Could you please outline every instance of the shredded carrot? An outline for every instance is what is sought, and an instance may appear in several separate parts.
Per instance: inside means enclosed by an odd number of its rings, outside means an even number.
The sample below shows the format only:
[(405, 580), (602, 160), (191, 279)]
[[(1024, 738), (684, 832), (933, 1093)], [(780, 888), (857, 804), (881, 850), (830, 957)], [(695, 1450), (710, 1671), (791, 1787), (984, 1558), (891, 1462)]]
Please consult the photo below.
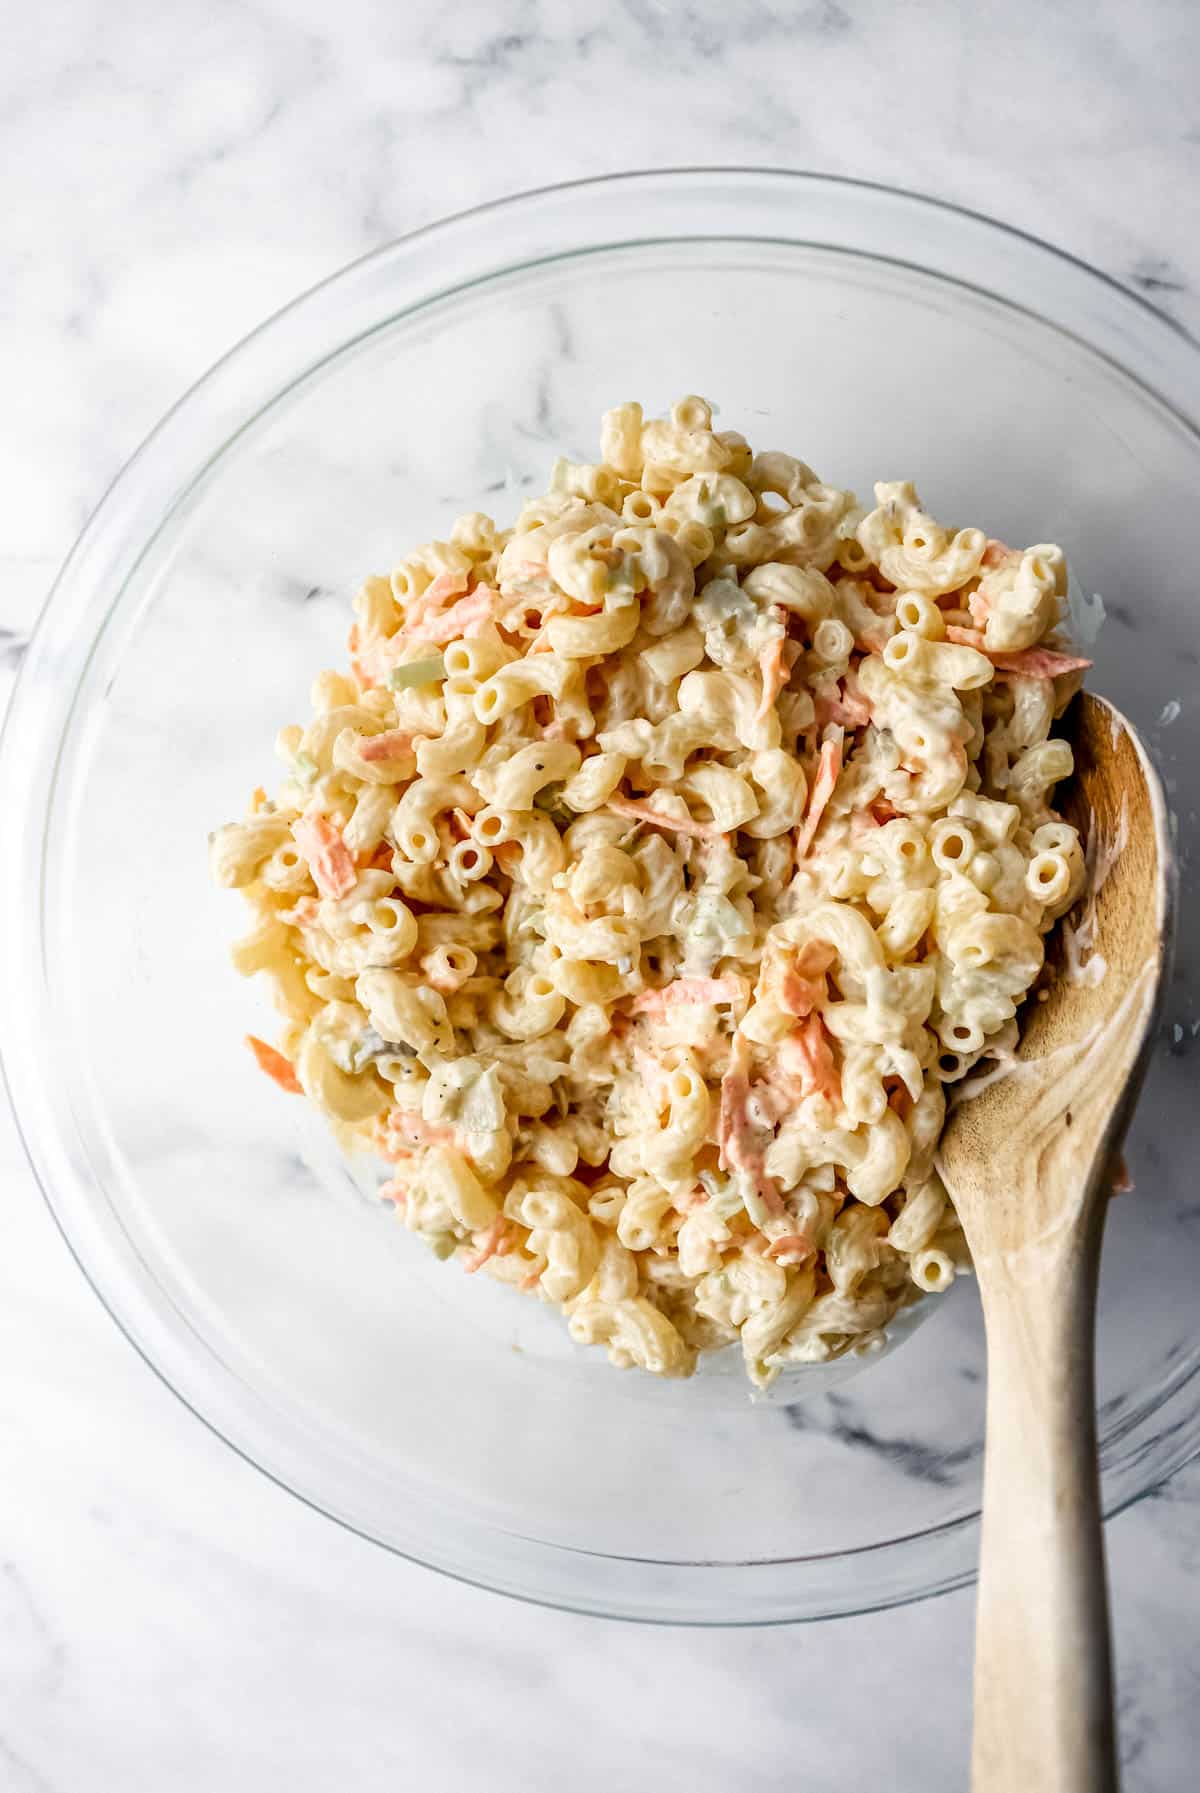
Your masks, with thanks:
[(992, 660), (997, 676), (1007, 675), (1049, 679), (1071, 672), (1087, 670), (1093, 663), (1090, 659), (1066, 654), (1038, 646), (1012, 652), (995, 651), (986, 647), (984, 632), (980, 629), (969, 629), (948, 624), (945, 635), (950, 641), (975, 648)]
[(357, 621), (349, 631), (348, 642), (351, 670), (361, 690), (369, 690), (375, 688), (377, 681), (363, 660), (363, 651), (360, 625)]
[(456, 598), (468, 589), (468, 579), (465, 574), (446, 571), (435, 577), (420, 595), (416, 602), (422, 611), (441, 609), (448, 600)]
[(302, 1087), (289, 1060), (274, 1048), (255, 1036), (247, 1034), (246, 1041), (254, 1055), (259, 1067), (282, 1089), (289, 1093), (302, 1093)]
[(423, 591), (402, 602), (403, 620), (395, 635), (389, 637), (385, 646), (413, 637), (430, 639), (429, 631), (449, 602), (468, 590), (468, 578), (466, 574), (446, 572), (436, 576)]
[(337, 899), (349, 894), (356, 884), (357, 874), (353, 855), (346, 846), (341, 833), (327, 817), (317, 814), (307, 814), (300, 817), (292, 827), (297, 847), (309, 866), (318, 890), (323, 897)]
[(985, 550), (980, 564), (990, 569), (1000, 565), (1015, 552), (998, 538), (989, 538), (986, 544)]
[(808, 1014), (822, 997), (815, 986), (806, 979), (789, 970), (781, 980), (778, 993), (780, 1005), (786, 1012), (798, 1016)]
[(501, 1213), (492, 1222), (479, 1245), (460, 1260), (467, 1274), (474, 1274), (493, 1256), (506, 1255), (514, 1249), (516, 1240), (509, 1230), (509, 1224)]
[(889, 638), (890, 632), (882, 628), (869, 635), (855, 635), (853, 642), (855, 651), (864, 656), (880, 654)]
[(802, 948), (788, 966), (781, 980), (778, 993), (780, 1006), (787, 1012), (799, 1018), (807, 1017), (826, 996), (825, 974), (836, 959), (836, 951), (824, 941), (811, 941)]
[[(440, 646), (461, 638), (475, 636), (490, 619), (496, 594), (490, 587), (481, 584), (472, 591), (466, 592), (467, 578), (460, 574), (444, 574), (437, 577), (425, 591), (408, 605), (404, 622), (395, 634), (378, 643), (375, 669), (382, 673), (397, 663), (399, 655), (414, 639)], [(445, 608), (442, 600), (463, 592), (456, 602)], [(359, 651), (352, 632), (351, 650)]]
[(1051, 679), (1064, 674), (1087, 670), (1093, 663), (1090, 659), (1061, 653), (1042, 647), (1033, 647), (1017, 652), (991, 654), (998, 675), (1005, 674), (1044, 679)]
[(806, 1094), (819, 1093), (838, 1103), (841, 1099), (840, 1078), (824, 1023), (819, 1012), (813, 1012), (781, 1043), (779, 1057), (783, 1068), (796, 1071)]
[(784, 659), (785, 637), (780, 636), (768, 644), (759, 657), (762, 680), (762, 695), (754, 717), (757, 722), (761, 722), (769, 715), (781, 693), (788, 683), (789, 671)]
[(443, 645), (460, 638), (478, 633), (491, 617), (494, 594), (488, 586), (480, 586), (473, 592), (463, 597), (449, 609), (429, 619), (422, 620), (407, 632), (438, 645)]
[(438, 1126), (427, 1122), (418, 1114), (410, 1110), (395, 1108), (387, 1117), (387, 1132), (390, 1145), (397, 1151), (410, 1151), (415, 1146), (458, 1146), (459, 1140), (453, 1128)]
[(403, 1207), (407, 1204), (408, 1196), (407, 1191), (398, 1178), (391, 1178), (379, 1187), (378, 1193), (381, 1199), (393, 1203), (398, 1207)]
[(734, 976), (717, 978), (677, 978), (662, 988), (643, 991), (632, 1003), (631, 1012), (635, 1014), (646, 1013), (662, 1014), (666, 1009), (682, 1004), (712, 1004), (733, 1003), (745, 998), (748, 991), (747, 980)]
[(745, 1035), (737, 1030), (732, 1036), (730, 1064), (721, 1081), (717, 1137), (720, 1166), (727, 1171), (735, 1168), (728, 1157), (727, 1148), (734, 1141), (739, 1125), (739, 1115), (743, 1115), (745, 1105), (749, 1092), (749, 1043)]
[(623, 797), (612, 797), (605, 806), (616, 815), (644, 822), (652, 826), (704, 839), (719, 838), (727, 832), (712, 823), (702, 823), (690, 818), (683, 820), (658, 812), (646, 801)]
[(360, 741), (358, 751), (360, 759), (368, 762), (389, 761), (398, 759), (412, 752), (415, 737), (407, 731), (396, 729), (373, 736), (363, 737)]
[(823, 743), (820, 751), (818, 768), (809, 797), (808, 808), (804, 822), (796, 832), (796, 858), (798, 862), (806, 857), (825, 809), (834, 790), (842, 768), (842, 737), (839, 730), (838, 736)]

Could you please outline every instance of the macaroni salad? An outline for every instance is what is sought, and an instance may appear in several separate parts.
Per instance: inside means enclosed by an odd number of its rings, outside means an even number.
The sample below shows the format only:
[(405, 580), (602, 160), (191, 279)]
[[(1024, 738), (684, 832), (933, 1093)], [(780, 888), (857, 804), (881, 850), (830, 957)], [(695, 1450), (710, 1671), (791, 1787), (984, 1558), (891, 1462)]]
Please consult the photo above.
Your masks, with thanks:
[(1016, 1008), (1041, 972), (1045, 934), (1080, 893), (1085, 868), (1078, 835), (1049, 806), (1073, 754), (1050, 730), (1088, 664), (1054, 643), (1067, 592), (1064, 556), (1051, 544), (1015, 551), (976, 528), (948, 529), (924, 512), (911, 483), (877, 484), (871, 510), (785, 452), (754, 453), (739, 433), (715, 430), (709, 404), (688, 396), (662, 421), (627, 403), (604, 415), (598, 464), (556, 463), (548, 494), (526, 503), (512, 529), (474, 513), (358, 592), (348, 671), (319, 674), (312, 721), (279, 734), (287, 781), (211, 838), (214, 877), (249, 897), (255, 926), (233, 951), (240, 972), (267, 974), (285, 1020), (279, 1048), (249, 1040), (261, 1068), (331, 1116), (343, 1143), (390, 1162), (381, 1195), (434, 1252), (560, 1306), (575, 1340), (603, 1345), (614, 1364), (683, 1377), (702, 1353), (739, 1340), (750, 1378), (764, 1386), (784, 1367), (874, 1348), (899, 1307), (950, 1284), (968, 1254), (935, 1164), (947, 1089), (983, 1056), (1012, 1052)]

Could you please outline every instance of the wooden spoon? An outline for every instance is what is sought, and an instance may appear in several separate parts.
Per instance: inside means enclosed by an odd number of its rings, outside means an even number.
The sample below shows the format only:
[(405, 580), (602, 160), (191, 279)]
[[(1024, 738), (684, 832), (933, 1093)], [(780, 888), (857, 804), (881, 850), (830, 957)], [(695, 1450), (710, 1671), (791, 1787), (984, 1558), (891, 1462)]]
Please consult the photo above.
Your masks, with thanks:
[(1015, 1070), (954, 1106), (942, 1139), (940, 1168), (966, 1232), (979, 1282), (988, 1346), (987, 1441), (976, 1637), (973, 1793), (1112, 1793), (1117, 1785), (1108, 1615), (1098, 1483), (1093, 1352), (1095, 1301), (1103, 1220), (1121, 1143), (1143, 1076), (1163, 977), (1173, 875), (1161, 788), (1132, 727), (1105, 701), (1083, 693), (1074, 706), (1076, 771), (1062, 806), (1088, 843), (1089, 887), (1073, 917), (1076, 944), (1090, 932), (1093, 956), (1081, 976), (1058, 929), (1058, 974), (1043, 999), (1027, 1002)]

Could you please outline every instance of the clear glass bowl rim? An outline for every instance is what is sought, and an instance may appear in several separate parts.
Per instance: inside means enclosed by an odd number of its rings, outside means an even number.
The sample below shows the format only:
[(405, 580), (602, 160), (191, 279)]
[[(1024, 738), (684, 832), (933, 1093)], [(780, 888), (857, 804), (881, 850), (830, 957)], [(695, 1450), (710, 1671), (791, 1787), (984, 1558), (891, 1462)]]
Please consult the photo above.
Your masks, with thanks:
[[(151, 1368), (224, 1442), (298, 1498), (386, 1548), (462, 1580), (524, 1599), (600, 1615), (663, 1623), (760, 1624), (839, 1616), (911, 1602), (964, 1584), (973, 1577), (978, 1513), (967, 1513), (929, 1530), (848, 1550), (765, 1561), (657, 1562), (593, 1553), (480, 1526), (453, 1550), (414, 1513), (410, 1541), (381, 1540), (356, 1521), (334, 1492), (310, 1493), (304, 1431), (239, 1384), (165, 1303), (131, 1240), (118, 1238), (53, 1078), (49, 1039), (37, 1022), (43, 973), (41, 921), (46, 901), (45, 842), (62, 740), (88, 660), (138, 564), (172, 514), (241, 434), (321, 367), (368, 335), (449, 295), (507, 273), (604, 250), (708, 239), (805, 245), (906, 266), (1003, 302), (1084, 343), (1164, 403), (1193, 437), (1200, 433), (1200, 351), (1189, 333), (1143, 298), (1081, 260), (1020, 230), (927, 195), (844, 177), (778, 168), (697, 167), (613, 173), (510, 195), (449, 216), (370, 253), (293, 300), (226, 354), (171, 409), (113, 481), (63, 565), (34, 632), (0, 738), (0, 800), (12, 829), (0, 879), (10, 924), (0, 935), (6, 1002), (0, 1015), (0, 1061), (27, 1154), (52, 1214), (96, 1295)], [(1111, 1516), (1150, 1491), (1200, 1451), (1200, 1408), (1191, 1379), (1172, 1389), (1159, 1411), (1159, 1449), (1104, 1483), (1105, 1512)], [(916, 241), (921, 259), (898, 251)], [(859, 1584), (869, 1561), (871, 1589)]]

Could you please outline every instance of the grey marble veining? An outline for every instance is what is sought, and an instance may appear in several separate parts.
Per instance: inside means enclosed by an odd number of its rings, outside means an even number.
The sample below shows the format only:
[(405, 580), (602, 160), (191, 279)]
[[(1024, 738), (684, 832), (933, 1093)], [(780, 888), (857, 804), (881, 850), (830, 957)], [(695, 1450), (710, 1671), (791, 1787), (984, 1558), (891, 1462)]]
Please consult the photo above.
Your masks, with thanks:
[[(1101, 268), (1199, 331), (1200, 24), (1188, 0), (1044, 7), (1022, 0), (1003, 10), (885, 0), (628, 1), (603, 9), (532, 0), (326, 8), (313, 0), (186, 0), (170, 8), (62, 0), (21, 13), (0, 78), (0, 195), (7, 227), (0, 363), (9, 416), (0, 451), (0, 703), (54, 569), (109, 479), (180, 391), (249, 328), (297, 291), (389, 237), (455, 209), (526, 186), (634, 165), (735, 161), (820, 168), (930, 191), (1043, 236)], [(5, 1520), (0, 1548), (0, 1787), (6, 1793), (354, 1787), (511, 1788), (689, 1785), (704, 1793), (965, 1785), (971, 1600), (965, 1592), (889, 1614), (787, 1631), (695, 1633), (638, 1629), (520, 1607), (387, 1557), (302, 1507), (221, 1446), (176, 1402), (122, 1340), (77, 1271), (40, 1200), (5, 1113), (0, 1148), (8, 1224), (0, 1266), (0, 1444)], [(1123, 1754), (1131, 1793), (1163, 1793), (1189, 1785), (1200, 1735), (1195, 1615), (1200, 1599), (1200, 1467), (1194, 1466), (1110, 1527)], [(940, 1474), (899, 1439), (863, 1435), (850, 1390), (829, 1394), (822, 1420), (852, 1450), (890, 1451), (897, 1475)], [(312, 612), (331, 602), (322, 569), (289, 571), (279, 601)], [(556, 432), (536, 391), (526, 409), (532, 439)]]

